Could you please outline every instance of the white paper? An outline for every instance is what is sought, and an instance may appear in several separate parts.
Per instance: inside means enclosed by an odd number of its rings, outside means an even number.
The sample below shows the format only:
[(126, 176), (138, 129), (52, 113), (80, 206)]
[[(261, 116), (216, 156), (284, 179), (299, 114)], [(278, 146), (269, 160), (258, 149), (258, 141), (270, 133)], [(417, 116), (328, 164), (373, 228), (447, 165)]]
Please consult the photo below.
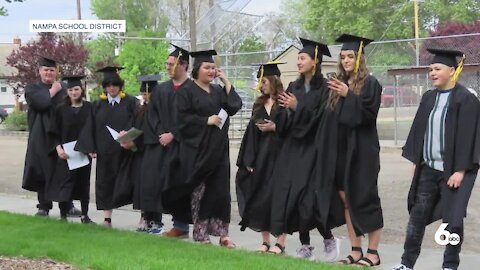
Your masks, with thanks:
[(222, 108), (218, 114), (218, 115), (221, 119), (222, 121), (220, 125), (219, 126), (220, 129), (222, 129), (225, 123), (228, 118), (228, 113)]
[(119, 132), (118, 132), (112, 128), (108, 126), (106, 126), (107, 128), (114, 140), (117, 140), (119, 136)]
[(77, 141), (71, 141), (73, 142), (66, 143), (62, 145), (65, 152), (69, 157), (67, 160), (67, 163), (70, 170), (72, 170), (86, 166), (90, 163), (90, 161), (86, 155), (80, 152), (74, 150), (75, 144), (76, 146)]

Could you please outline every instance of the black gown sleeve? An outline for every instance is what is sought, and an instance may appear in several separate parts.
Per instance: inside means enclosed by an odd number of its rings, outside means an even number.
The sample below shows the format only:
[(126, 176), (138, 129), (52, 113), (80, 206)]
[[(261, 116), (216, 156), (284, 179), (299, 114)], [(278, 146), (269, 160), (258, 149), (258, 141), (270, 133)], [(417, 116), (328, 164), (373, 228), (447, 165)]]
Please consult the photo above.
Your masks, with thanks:
[(347, 96), (340, 99), (337, 114), (338, 112), (338, 121), (343, 124), (349, 127), (354, 128), (365, 125), (371, 125), (376, 123), (377, 115), (380, 107), (382, 87), (376, 79), (369, 76), (366, 80), (360, 95), (355, 94), (349, 90)]
[(432, 103), (431, 98), (434, 97), (430, 94), (434, 93), (430, 90), (423, 94), (420, 103), (413, 121), (408, 135), (405, 144), (402, 148), (402, 156), (406, 159), (413, 163), (418, 165), (420, 154), (421, 149), (423, 145), (423, 139), (425, 132), (425, 122), (429, 115), (427, 115), (428, 107), (427, 103)]
[(60, 144), (62, 140), (61, 136), (62, 126), (61, 107), (57, 107), (52, 112), (50, 117), (50, 121), (47, 133), (48, 133), (48, 155), (52, 155), (56, 153), (56, 147)]
[(455, 142), (455, 150), (454, 171), (457, 172), (461, 171), (478, 170), (480, 153), (479, 151), (480, 147), (479, 128), (480, 106), (479, 100), (472, 94), (467, 96), (462, 103), (459, 109), (457, 125), (456, 130), (457, 134)]
[(30, 107), (39, 112), (47, 111), (51, 108), (52, 102), (52, 100), (50, 96), (50, 92), (48, 90), (42, 89), (38, 86), (38, 85), (34, 84), (32, 85), (28, 85), (25, 90), (25, 98), (28, 105)]
[(232, 116), (236, 114), (242, 107), (242, 101), (240, 97), (236, 91), (235, 90), (234, 86), (232, 84), (230, 92), (228, 94), (224, 86), (221, 90), (224, 94), (222, 94), (222, 108), (227, 112), (229, 116)]
[(87, 154), (92, 153), (96, 153), (97, 151), (96, 141), (95, 137), (96, 131), (95, 116), (97, 107), (101, 105), (97, 102), (93, 103), (91, 107), (91, 110), (84, 126), (82, 130), (75, 146), (74, 150)]
[(317, 104), (315, 106), (307, 105), (307, 103), (311, 104), (313, 102), (310, 100), (304, 100), (303, 102), (299, 102), (296, 109), (294, 114), (292, 116), (292, 133), (293, 137), (298, 138), (304, 138), (313, 130), (314, 130), (318, 122), (320, 115), (319, 113), (323, 111), (322, 109), (325, 105), (325, 95), (328, 91), (324, 82), (321, 87), (321, 89), (315, 90), (314, 94), (307, 97), (314, 100), (313, 104)]
[(189, 144), (197, 148), (199, 145), (208, 123), (208, 116), (203, 116), (197, 115), (194, 110), (192, 103), (192, 97), (191, 93), (189, 89), (185, 88), (178, 91), (176, 96), (177, 118), (179, 134), (180, 134), (180, 139)]
[(252, 116), (246, 129), (241, 143), (238, 156), (236, 165), (239, 167), (252, 167), (255, 163), (256, 158), (256, 154), (258, 151), (258, 133), (259, 131), (255, 123), (254, 113), (252, 111)]

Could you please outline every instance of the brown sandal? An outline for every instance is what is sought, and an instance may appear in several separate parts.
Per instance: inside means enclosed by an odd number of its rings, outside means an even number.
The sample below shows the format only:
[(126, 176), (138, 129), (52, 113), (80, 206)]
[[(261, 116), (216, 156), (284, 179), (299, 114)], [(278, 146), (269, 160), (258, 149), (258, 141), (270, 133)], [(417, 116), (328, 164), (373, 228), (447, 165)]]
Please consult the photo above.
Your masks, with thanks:
[(271, 246), (270, 245), (269, 243), (265, 242), (263, 242), (260, 247), (257, 251), (257, 252), (264, 253), (269, 251)]
[(224, 237), (223, 239), (221, 238), (219, 242), (219, 244), (220, 246), (232, 249), (236, 248), (236, 246), (234, 242), (228, 237)]
[(358, 263), (363, 257), (363, 251), (361, 247), (352, 247), (352, 251), (360, 252), (361, 253), (360, 257), (356, 260), (350, 255), (347, 256), (347, 258), (342, 260), (338, 261), (339, 264), (348, 265), (352, 265)]
[(380, 257), (377, 250), (368, 249), (367, 252), (367, 254), (376, 255), (378, 259), (379, 260), (375, 263), (374, 263), (369, 259), (367, 257), (363, 257), (363, 255), (355, 264), (355, 266), (362, 267), (370, 267), (379, 266), (381, 263)]
[[(277, 255), (281, 255), (285, 254), (285, 246), (280, 245), (282, 244), (276, 243), (273, 247), (268, 250), (268, 254), (269, 253)], [(280, 250), (280, 252), (274, 251), (273, 252), (272, 248), (276, 247)]]

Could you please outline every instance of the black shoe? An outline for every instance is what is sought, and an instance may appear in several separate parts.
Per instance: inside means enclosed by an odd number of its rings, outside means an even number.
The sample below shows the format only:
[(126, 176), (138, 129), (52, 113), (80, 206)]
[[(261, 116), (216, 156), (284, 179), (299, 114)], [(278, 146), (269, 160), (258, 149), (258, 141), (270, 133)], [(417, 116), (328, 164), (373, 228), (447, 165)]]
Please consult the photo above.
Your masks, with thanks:
[(36, 212), (35, 216), (44, 217), (48, 217), (49, 215), (49, 211), (47, 210), (42, 209), (38, 209), (37, 214)]
[(82, 214), (81, 210), (78, 209), (74, 207), (72, 207), (68, 212), (68, 214), (67, 212), (68, 217), (81, 217), (82, 215)]
[(94, 224), (96, 223), (92, 221), (88, 216), (85, 216), (81, 218), (81, 223), (84, 224)]

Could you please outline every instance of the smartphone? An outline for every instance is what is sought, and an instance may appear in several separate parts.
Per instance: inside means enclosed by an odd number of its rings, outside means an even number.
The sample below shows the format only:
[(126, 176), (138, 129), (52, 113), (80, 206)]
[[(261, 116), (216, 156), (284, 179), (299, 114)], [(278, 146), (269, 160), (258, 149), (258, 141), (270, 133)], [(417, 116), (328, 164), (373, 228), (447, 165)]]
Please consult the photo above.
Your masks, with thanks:
[(256, 122), (254, 123), (259, 124), (266, 124), (267, 123), (265, 119), (258, 119), (254, 121)]
[(336, 73), (334, 72), (330, 72), (326, 74), (328, 75), (327, 76), (328, 80), (338, 79), (336, 78), (338, 78)]

